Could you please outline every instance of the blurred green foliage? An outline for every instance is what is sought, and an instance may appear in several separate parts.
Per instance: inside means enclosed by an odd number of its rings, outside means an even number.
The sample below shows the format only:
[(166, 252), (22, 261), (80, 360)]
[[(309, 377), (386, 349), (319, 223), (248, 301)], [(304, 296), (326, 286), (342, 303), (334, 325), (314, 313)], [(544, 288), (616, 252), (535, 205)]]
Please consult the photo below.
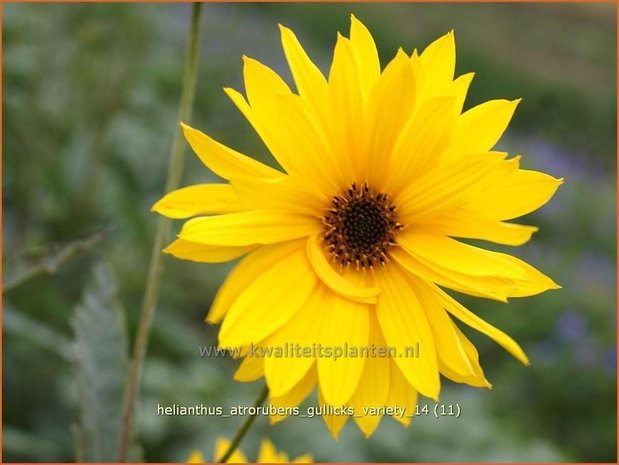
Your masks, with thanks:
[[(455, 28), (458, 48), (458, 73), (477, 72), (466, 106), (493, 98), (524, 97), (502, 146), (512, 153), (523, 153), (523, 164), (567, 179), (554, 201), (522, 222), (542, 227), (529, 245), (515, 251), (554, 278), (564, 289), (506, 305), (461, 297), (468, 306), (515, 337), (531, 356), (532, 367), (522, 367), (490, 341), (469, 331), (494, 389), (476, 390), (445, 381), (441, 402), (459, 402), (463, 412), (460, 419), (417, 418), (408, 430), (387, 418), (369, 441), (350, 424), (336, 443), (319, 419), (291, 418), (271, 428), (262, 417), (242, 447), (252, 457), (264, 433), (293, 457), (310, 451), (318, 461), (614, 461), (616, 457), (616, 285), (615, 6), (610, 4), (210, 4), (205, 7), (202, 52), (193, 124), (216, 138), (263, 161), (273, 163), (260, 142), (220, 89), (225, 85), (242, 89), (241, 54), (255, 57), (289, 77), (279, 45), (278, 21), (293, 28), (323, 71), (328, 68), (336, 31), (348, 32), (349, 13), (354, 12), (374, 33), (384, 65), (401, 45), (408, 52)], [(104, 238), (67, 257), (58, 267), (27, 275), (3, 295), (3, 457), (5, 461), (70, 461), (76, 459), (72, 426), (80, 418), (72, 317), (96, 265), (103, 256), (119, 284), (118, 297), (126, 311), (130, 336), (134, 333), (156, 221), (148, 209), (162, 193), (176, 117), (189, 15), (189, 5), (143, 4), (6, 4), (3, 8), (3, 244), (5, 277), (24, 269), (14, 264), (37, 263), (103, 229), (111, 228)], [(215, 342), (217, 329), (202, 322), (216, 289), (233, 264), (203, 265), (166, 258), (165, 277), (145, 369), (138, 415), (138, 435), (146, 461), (181, 461), (197, 446), (210, 458), (216, 435), (232, 436), (240, 419), (157, 416), (157, 404), (249, 405), (260, 389), (258, 383), (238, 384), (230, 378), (238, 362), (227, 359), (201, 359), (197, 347)], [(188, 152), (184, 184), (217, 180)]]
[(80, 419), (75, 427), (76, 443), (76, 459), (80, 462), (113, 462), (117, 460), (120, 440), (122, 432), (122, 408), (125, 383), (128, 373), (127, 341), (125, 313), (117, 298), (117, 286), (108, 267), (103, 262), (95, 264), (92, 281), (86, 288), (84, 295), (71, 320), (75, 339), (76, 370), (80, 402)]

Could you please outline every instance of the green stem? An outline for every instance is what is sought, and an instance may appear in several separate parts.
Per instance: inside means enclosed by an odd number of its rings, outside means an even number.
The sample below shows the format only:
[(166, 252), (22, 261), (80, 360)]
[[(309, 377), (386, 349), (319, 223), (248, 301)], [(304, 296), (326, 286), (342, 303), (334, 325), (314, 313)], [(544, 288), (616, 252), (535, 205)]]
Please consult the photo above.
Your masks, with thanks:
[[(162, 250), (169, 235), (171, 226), (171, 220), (160, 216), (158, 223), (152, 251), (147, 280), (128, 377), (123, 406), (123, 426), (119, 449), (119, 462), (128, 461), (130, 448), (132, 441), (134, 417), (141, 379), (141, 375), (158, 297), (162, 271)], [(200, 21), (201, 3), (192, 3), (191, 28), (184, 71), (183, 84), (179, 109), (179, 121), (187, 121), (191, 118), (192, 106), (194, 98), (199, 50)], [(166, 192), (176, 189), (179, 185), (183, 167), (183, 156), (184, 146), (180, 129), (178, 128), (171, 148), (170, 161), (166, 186)]]
[[(225, 453), (223, 455), (216, 463), (226, 463), (237, 448), (255, 420), (257, 413), (247, 417), (236, 434)], [(269, 391), (267, 386), (265, 386), (254, 404), (254, 410), (257, 410), (264, 402), (268, 396)]]

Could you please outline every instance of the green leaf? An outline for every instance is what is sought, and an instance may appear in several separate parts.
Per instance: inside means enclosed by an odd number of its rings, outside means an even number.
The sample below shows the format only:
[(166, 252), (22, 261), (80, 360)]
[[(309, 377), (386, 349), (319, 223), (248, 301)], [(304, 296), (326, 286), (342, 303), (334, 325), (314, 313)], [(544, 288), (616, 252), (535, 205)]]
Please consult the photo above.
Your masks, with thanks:
[(2, 311), (2, 328), (6, 333), (15, 335), (23, 340), (59, 356), (63, 360), (70, 362), (74, 362), (75, 356), (71, 342), (66, 336), (47, 325), (34, 319), (18, 310), (9, 302), (4, 299)]
[(63, 449), (62, 445), (48, 438), (43, 437), (35, 432), (6, 425), (3, 425), (2, 431), (3, 443), (3, 454), (8, 454), (25, 457), (32, 457), (32, 460), (42, 460), (40, 461), (50, 460), (55, 461), (63, 458)]
[(121, 431), (123, 398), (128, 366), (128, 351), (125, 314), (117, 299), (117, 289), (109, 269), (104, 263), (98, 263), (94, 269), (94, 276), (75, 312), (72, 322), (75, 335), (77, 374), (80, 402), (80, 418), (76, 429), (77, 451), (77, 461), (109, 462), (117, 459)]
[(92, 233), (86, 237), (69, 242), (61, 245), (55, 244), (37, 253), (23, 254), (8, 259), (3, 265), (4, 276), (3, 274), (2, 290), (3, 294), (38, 275), (44, 273), (55, 273), (62, 264), (91, 248), (101, 240), (109, 231), (109, 229)]

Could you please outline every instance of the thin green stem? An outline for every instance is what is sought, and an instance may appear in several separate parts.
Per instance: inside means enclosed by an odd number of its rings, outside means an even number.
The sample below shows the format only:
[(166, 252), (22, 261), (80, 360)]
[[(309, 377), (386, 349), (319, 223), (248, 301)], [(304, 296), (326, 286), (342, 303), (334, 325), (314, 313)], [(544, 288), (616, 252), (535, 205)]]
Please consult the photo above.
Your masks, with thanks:
[[(226, 451), (216, 463), (226, 463), (237, 448), (253, 423), (257, 415), (257, 411), (256, 413), (247, 417), (237, 432), (234, 438)], [(264, 387), (259, 396), (254, 404), (254, 410), (257, 410), (264, 402), (268, 396), (269, 391), (267, 386)]]
[[(126, 462), (129, 458), (129, 452), (132, 442), (135, 411), (140, 386), (142, 370), (157, 302), (163, 267), (161, 251), (170, 232), (171, 220), (160, 216), (158, 223), (152, 251), (145, 291), (130, 366), (123, 407), (123, 426), (119, 448), (119, 462)], [(183, 80), (179, 110), (179, 121), (188, 121), (191, 117), (193, 100), (194, 100), (199, 50), (200, 22), (201, 3), (192, 3), (191, 26)], [(183, 154), (184, 148), (180, 128), (178, 128), (170, 151), (170, 161), (166, 186), (166, 192), (176, 189), (179, 185), (183, 167)]]

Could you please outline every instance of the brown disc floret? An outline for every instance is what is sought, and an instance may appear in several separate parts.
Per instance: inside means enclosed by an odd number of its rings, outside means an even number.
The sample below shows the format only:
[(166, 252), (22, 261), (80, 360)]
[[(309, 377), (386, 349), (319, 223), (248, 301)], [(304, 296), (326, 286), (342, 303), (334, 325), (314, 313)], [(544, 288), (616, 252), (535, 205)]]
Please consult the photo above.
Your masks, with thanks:
[(353, 264), (359, 269), (371, 268), (378, 263), (383, 264), (387, 262), (389, 248), (396, 244), (395, 239), (395, 233), (403, 227), (396, 219), (395, 212), (396, 208), (390, 201), (387, 194), (375, 191), (365, 183), (360, 186), (354, 183), (343, 193), (333, 197), (331, 207), (325, 214), (322, 221), (324, 225), (323, 239), (333, 261), (339, 263), (341, 267), (347, 267)]

